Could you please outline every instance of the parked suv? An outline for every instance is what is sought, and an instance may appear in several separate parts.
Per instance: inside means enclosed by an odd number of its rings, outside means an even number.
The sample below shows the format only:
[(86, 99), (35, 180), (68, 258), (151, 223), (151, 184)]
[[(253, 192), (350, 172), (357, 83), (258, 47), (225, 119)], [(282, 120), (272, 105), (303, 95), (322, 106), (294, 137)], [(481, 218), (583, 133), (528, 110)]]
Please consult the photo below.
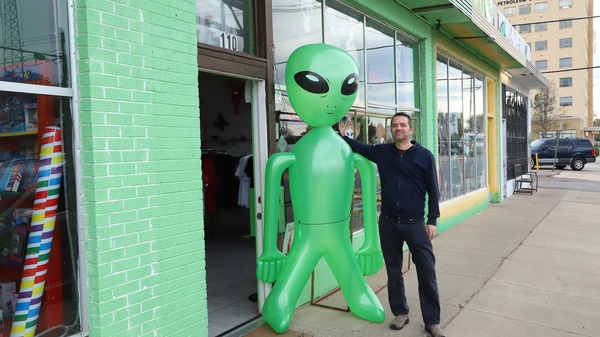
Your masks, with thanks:
[(564, 169), (568, 164), (574, 171), (579, 171), (583, 169), (586, 163), (596, 162), (595, 151), (593, 145), (588, 139), (578, 138), (559, 138), (558, 140), (554, 138), (552, 139), (540, 139), (536, 140), (531, 143), (531, 168), (535, 167), (535, 157), (538, 156), (538, 163), (540, 166), (547, 165), (554, 165), (556, 156), (556, 162), (555, 167), (559, 169)]

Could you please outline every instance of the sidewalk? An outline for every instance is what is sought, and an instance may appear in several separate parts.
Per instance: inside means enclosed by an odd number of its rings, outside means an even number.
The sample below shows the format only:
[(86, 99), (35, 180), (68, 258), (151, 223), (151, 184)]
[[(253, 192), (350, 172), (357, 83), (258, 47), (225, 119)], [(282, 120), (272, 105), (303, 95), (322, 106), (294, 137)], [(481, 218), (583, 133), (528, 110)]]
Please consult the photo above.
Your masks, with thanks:
[[(536, 194), (516, 194), (499, 204), (491, 204), (489, 208), (442, 233), (432, 241), (437, 260), (437, 271), (442, 310), (442, 324), (448, 337), (542, 336), (549, 337), (600, 336), (600, 227), (599, 223), (600, 193), (547, 189), (540, 188)], [(405, 274), (411, 322), (400, 331), (389, 330), (389, 321), (393, 318), (388, 305), (385, 269), (367, 278), (386, 310), (387, 320), (381, 324), (364, 321), (350, 313), (306, 304), (295, 311), (288, 336), (341, 337), (393, 336), (422, 337), (429, 336), (423, 329), (417, 290), (415, 266)], [(340, 291), (319, 303), (331, 306), (345, 308), (345, 302)], [(259, 328), (261, 337), (277, 335), (264, 325)]]

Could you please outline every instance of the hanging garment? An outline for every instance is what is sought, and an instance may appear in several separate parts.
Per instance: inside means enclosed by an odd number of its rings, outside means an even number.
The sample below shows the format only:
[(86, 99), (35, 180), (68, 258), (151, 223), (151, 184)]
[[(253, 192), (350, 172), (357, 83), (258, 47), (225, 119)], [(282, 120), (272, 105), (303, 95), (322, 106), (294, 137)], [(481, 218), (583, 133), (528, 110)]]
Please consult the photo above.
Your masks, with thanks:
[(238, 205), (242, 207), (249, 207), (249, 201), (248, 194), (250, 186), (250, 177), (247, 176), (245, 172), (248, 162), (252, 155), (246, 155), (241, 157), (239, 161), (235, 171), (235, 175), (240, 181), (238, 192)]

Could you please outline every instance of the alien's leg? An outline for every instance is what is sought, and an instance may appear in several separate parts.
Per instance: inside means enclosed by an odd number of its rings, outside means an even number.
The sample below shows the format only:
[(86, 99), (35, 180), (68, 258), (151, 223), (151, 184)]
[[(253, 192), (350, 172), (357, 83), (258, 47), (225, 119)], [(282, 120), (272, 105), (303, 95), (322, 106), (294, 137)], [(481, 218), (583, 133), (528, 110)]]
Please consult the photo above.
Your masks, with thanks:
[(385, 312), (378, 298), (366, 281), (361, 271), (350, 241), (348, 231), (348, 222), (340, 224), (330, 225), (336, 227), (329, 227), (331, 231), (326, 237), (339, 238), (336, 240), (330, 240), (330, 245), (327, 252), (324, 257), (333, 273), (340, 286), (342, 292), (353, 314), (363, 319), (375, 322), (383, 322), (385, 319)]
[[(322, 250), (313, 246), (311, 241), (318, 245), (318, 240), (311, 240), (310, 236), (303, 236), (299, 235), (303, 240), (294, 240), (284, 268), (264, 303), (262, 315), (266, 323), (278, 333), (284, 333), (289, 327), (296, 304), (300, 294), (313, 270), (321, 256)], [(297, 225), (296, 230), (301, 230)]]

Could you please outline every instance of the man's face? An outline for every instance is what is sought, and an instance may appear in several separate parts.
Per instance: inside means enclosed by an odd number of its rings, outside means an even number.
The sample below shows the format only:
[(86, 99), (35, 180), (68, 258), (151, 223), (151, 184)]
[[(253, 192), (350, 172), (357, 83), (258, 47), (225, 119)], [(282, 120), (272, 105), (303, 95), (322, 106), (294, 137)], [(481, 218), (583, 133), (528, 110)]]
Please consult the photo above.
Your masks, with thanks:
[(409, 118), (405, 116), (396, 116), (392, 121), (391, 130), (395, 141), (403, 141), (407, 139), (410, 140), (413, 130), (409, 123)]

